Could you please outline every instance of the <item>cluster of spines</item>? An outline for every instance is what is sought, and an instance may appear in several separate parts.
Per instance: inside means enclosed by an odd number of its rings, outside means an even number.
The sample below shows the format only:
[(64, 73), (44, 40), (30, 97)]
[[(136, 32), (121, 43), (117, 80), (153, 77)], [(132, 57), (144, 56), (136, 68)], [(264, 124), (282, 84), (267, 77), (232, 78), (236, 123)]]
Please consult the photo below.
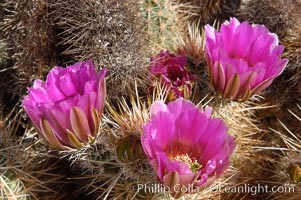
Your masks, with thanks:
[(187, 18), (188, 22), (193, 23), (198, 23), (200, 27), (206, 24), (212, 24), (217, 21), (222, 22), (232, 16), (235, 16), (235, 14), (239, 8), (241, 0), (237, 0), (233, 1), (229, 0), (177, 0), (177, 1), (186, 5), (182, 11), (180, 12), (184, 15), (183, 16)]
[(0, 154), (1, 158), (0, 161), (0, 198), (5, 200), (14, 199), (19, 199), (23, 200), (28, 198), (29, 194), (27, 193), (26, 192), (24, 184), (19, 178), (17, 178), (14, 162), (11, 162), (7, 156), (8, 156), (6, 152), (2, 150)]
[[(85, 182), (80, 191), (85, 191), (89, 197), (96, 196), (99, 200), (100, 198), (111, 199), (128, 199), (139, 198), (146, 199), (162, 195), (160, 194), (152, 194), (147, 192), (141, 191), (137, 193), (137, 184), (148, 183), (157, 183), (155, 179), (155, 175), (150, 165), (143, 152), (140, 140), (140, 136), (143, 125), (147, 119), (151, 101), (149, 98), (148, 103), (143, 103), (139, 96), (130, 96), (130, 106), (125, 99), (121, 100), (118, 104), (118, 110), (111, 105), (107, 104), (107, 114), (105, 118), (101, 133), (95, 144), (85, 150), (82, 155), (76, 153), (77, 160), (73, 163), (86, 172), (79, 178)], [(86, 163), (86, 166), (81, 166), (82, 163)], [(165, 96), (160, 92), (161, 97)], [(85, 162), (80, 158), (85, 158)]]
[(181, 34), (181, 30), (179, 25), (180, 21), (178, 17), (178, 11), (183, 5), (179, 4), (175, 4), (175, 2), (171, 0), (140, 0), (140, 15), (145, 28), (144, 28), (150, 42), (151, 48), (151, 52), (156, 52), (162, 49), (168, 49), (172, 51), (175, 50), (175, 42), (177, 39), (177, 34)]
[(247, 20), (252, 23), (263, 24), (268, 27), (270, 31), (276, 33), (281, 39), (286, 35), (290, 28), (292, 28), (297, 19), (299, 14), (298, 9), (300, 3), (291, 1), (276, 1), (268, 0), (264, 1), (260, 0), (250, 1), (246, 0), (242, 0), (240, 8), (236, 16), (242, 20)]
[[(50, 197), (54, 195), (60, 196), (54, 193), (54, 188), (58, 186), (60, 182), (63, 182), (63, 177), (57, 169), (62, 166), (52, 160), (51, 161), (49, 156), (45, 157), (35, 156), (29, 155), (33, 152), (31, 151), (26, 144), (22, 143), (7, 132), (1, 129), (1, 134), (6, 134), (10, 136), (1, 137), (0, 152), (1, 159), (0, 160), (0, 198), (5, 200), (14, 199), (19, 199), (23, 200), (32, 199), (38, 199), (43, 197), (44, 195)], [(20, 148), (26, 150), (26, 152), (20, 152)]]
[(39, 78), (43, 77), (56, 62), (55, 56), (54, 39), (54, 31), (51, 23), (49, 9), (49, 5), (46, 1), (38, 2), (33, 2), (21, 1), (17, 4), (13, 1), (8, 1), (3, 2), (4, 12), (3, 20), (1, 22), (1, 37), (5, 39), (7, 43), (7, 55), (12, 60), (14, 68), (11, 66), (15, 71), (16, 78), (13, 92), (20, 95), (20, 96), (24, 94), (27, 86), (29, 86), (33, 79)]
[(62, 51), (62, 55), (68, 58), (68, 62), (74, 62), (80, 60), (92, 59), (97, 68), (106, 67), (109, 69), (109, 78), (107, 81), (108, 97), (116, 101), (122, 96), (129, 96), (136, 81), (142, 88), (145, 83), (145, 75), (146, 73), (144, 48), (147, 48), (147, 43), (145, 39), (141, 24), (137, 18), (138, 6), (134, 0), (122, 1), (116, 0), (108, 1), (86, 0), (78, 2), (58, 0), (52, 5), (55, 15), (54, 21), (58, 31), (58, 46)]
[(300, 127), (295, 125), (301, 122), (300, 113), (301, 109), (300, 105), (296, 103), (293, 110), (289, 109), (285, 111), (288, 117), (290, 114), (290, 120), (285, 122), (279, 119), (275, 120), (269, 129), (270, 130), (269, 134), (266, 134), (266, 140), (270, 140), (265, 146), (265, 150), (264, 154), (267, 159), (265, 163), (265, 167), (264, 170), (266, 174), (259, 180), (261, 183), (265, 183), (270, 188), (280, 188), (280, 190), (272, 193), (267, 193), (263, 194), (263, 198), (270, 199), (278, 199), (282, 200), (289, 199), (299, 199), (301, 196), (301, 189), (300, 185), (301, 179), (301, 148)]
[[(15, 1), (6, 0), (1, 3), (2, 14), (0, 24), (0, 37), (5, 43), (5, 63), (1, 62), (0, 77), (0, 87), (3, 89), (0, 95), (2, 107), (1, 113), (2, 111), (7, 118), (6, 124), (15, 124), (15, 126), (24, 125), (26, 120), (16, 121), (16, 117), (19, 120), (19, 115), (22, 111), (20, 108), (20, 102), (22, 97), (26, 92), (28, 86), (30, 86), (34, 79), (43, 78), (52, 66), (53, 67), (56, 63), (56, 55), (54, 41), (54, 30), (50, 18), (49, 5), (47, 1), (18, 1), (18, 3)], [(20, 126), (20, 133), (25, 130)]]

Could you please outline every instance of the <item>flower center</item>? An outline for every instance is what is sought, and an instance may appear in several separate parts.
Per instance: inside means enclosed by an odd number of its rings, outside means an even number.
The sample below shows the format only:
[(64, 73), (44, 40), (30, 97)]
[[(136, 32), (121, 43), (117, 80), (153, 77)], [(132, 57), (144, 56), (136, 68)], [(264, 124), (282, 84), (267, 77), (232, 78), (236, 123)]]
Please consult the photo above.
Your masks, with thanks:
[(195, 160), (193, 160), (187, 155), (189, 154), (180, 154), (182, 155), (178, 155), (172, 159), (174, 160), (178, 160), (176, 161), (184, 162), (188, 165), (191, 170), (191, 171), (195, 173), (196, 172), (203, 167), (202, 166), (202, 165), (197, 162), (199, 161)]

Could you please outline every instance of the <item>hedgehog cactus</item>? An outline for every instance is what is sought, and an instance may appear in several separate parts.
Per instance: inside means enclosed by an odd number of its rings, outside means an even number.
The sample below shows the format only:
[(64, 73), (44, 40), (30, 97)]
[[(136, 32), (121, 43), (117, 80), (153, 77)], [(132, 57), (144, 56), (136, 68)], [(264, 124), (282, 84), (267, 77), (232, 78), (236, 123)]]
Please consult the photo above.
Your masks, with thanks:
[[(0, 129), (0, 199), (172, 199), (183, 195), (183, 199), (301, 199), (300, 109), (300, 37), (300, 1), (200, 0), (102, 0), (92, 0), (20, 1), (4, 0), (0, 7), (0, 89), (1, 108)], [(258, 183), (266, 184), (270, 187), (289, 185), (294, 192), (263, 193), (258, 194), (242, 192), (228, 193), (225, 189), (231, 187), (253, 186)], [(92, 68), (80, 70), (83, 66), (91, 66), (90, 62), (80, 62), (80, 67), (60, 67), (50, 70), (56, 64), (62, 66), (91, 58), (99, 68), (108, 67), (107, 86), (107, 100), (105, 104), (104, 78), (105, 70), (98, 73)], [(21, 97), (34, 79), (42, 79), (49, 73), (45, 82), (36, 80), (23, 101), (24, 107), (35, 127), (30, 126), (23, 110), (19, 108)], [(149, 77), (147, 60), (155, 54), (149, 71), (163, 83)], [(288, 60), (280, 58), (283, 50), (282, 44), (285, 48), (284, 54), (290, 61), (284, 73), (276, 79), (285, 66)], [(255, 95), (273, 82), (272, 86), (261, 96)], [(184, 189), (184, 191), (165, 191), (163, 186), (173, 189)], [(39, 140), (42, 135), (54, 149)], [(271, 113), (266, 110), (272, 103), (276, 104)], [(192, 186), (196, 191), (185, 191), (185, 186)], [(152, 95), (146, 87), (151, 80)], [(213, 110), (201, 109), (202, 105), (210, 106)], [(248, 22), (241, 23), (231, 16)], [(174, 51), (179, 48), (183, 50), (184, 54)], [(204, 54), (207, 59), (208, 73), (206, 69)], [(192, 100), (175, 99), (183, 96)], [(266, 29), (278, 34), (280, 46), (276, 35)], [(214, 29), (221, 24), (219, 32)], [(269, 105), (261, 103), (263, 98)], [(210, 190), (217, 186), (217, 191)], [(227, 98), (222, 100), (216, 96)], [(204, 24), (209, 24), (202, 30)]]
[[(5, 97), (9, 95), (8, 94), (12, 91), (7, 91), (8, 82), (9, 84), (11, 81), (12, 76), (9, 69), (6, 68), (9, 68), (7, 49), (8, 48), (6, 40), (1, 39), (1, 35), (0, 38), (0, 87), (3, 88), (1, 93), (0, 96), (0, 111), (2, 114), (6, 113), (5, 108), (6, 107), (5, 104), (7, 104), (6, 99)], [(1, 125), (0, 127), (1, 129)]]
[(204, 51), (204, 37), (203, 31), (201, 32), (197, 24), (189, 24), (188, 27), (188, 35), (181, 37), (180, 36), (179, 43), (180, 49), (182, 49), (195, 66), (197, 66), (201, 64), (205, 60)]
[(7, 58), (7, 51), (6, 53), (7, 49), (7, 46), (5, 40), (1, 40), (0, 38), (0, 67), (1, 65), (0, 69), (1, 68), (5, 65), (5, 62)]
[[(63, 159), (60, 159), (49, 151), (49, 149), (42, 146), (34, 140), (35, 136), (32, 134), (33, 130), (27, 127), (26, 136), (20, 138), (15, 135), (17, 127), (13, 124), (4, 128), (2, 127), (0, 122), (0, 132), (1, 130), (0, 139), (0, 199), (8, 200), (13, 199), (27, 200), (30, 199), (48, 199), (67, 199), (58, 197), (67, 189), (63, 189), (66, 183), (66, 179), (69, 172), (68, 166)], [(69, 193), (67, 197), (71, 197)]]
[(162, 196), (162, 194), (153, 194), (143, 191), (137, 192), (137, 184), (148, 183), (155, 183), (155, 177), (143, 151), (140, 140), (140, 135), (142, 130), (142, 126), (148, 117), (148, 106), (138, 99), (140, 98), (131, 96), (130, 101), (131, 105), (129, 105), (125, 99), (121, 99), (118, 106), (120, 110), (116, 110), (112, 105), (107, 104), (108, 116), (104, 120), (105, 123), (94, 145), (79, 152), (74, 154), (78, 159), (75, 160), (74, 164), (82, 168), (80, 180), (84, 180), (86, 185), (82, 188), (82, 192), (91, 190), (94, 192), (89, 192), (88, 196), (92, 198), (93, 194), (97, 197), (105, 197), (108, 199), (132, 199), (135, 197), (145, 199), (150, 196)]
[(202, 26), (209, 23), (210, 24), (214, 23), (216, 21), (223, 21), (229, 18), (230, 17), (235, 16), (236, 11), (238, 10), (240, 6), (241, 0), (177, 0), (178, 2), (189, 5), (190, 6), (183, 7), (183, 11), (182, 9), (181, 12), (184, 16), (183, 17), (187, 18), (187, 21), (191, 23), (197, 23), (201, 26)]
[[(297, 28), (292, 29), (291, 33), (286, 35), (286, 37), (282, 39), (282, 44), (286, 47), (286, 51), (284, 52), (284, 56), (286, 56), (290, 61), (288, 65), (287, 70), (284, 74), (286, 74), (290, 76), (289, 81), (290, 85), (294, 91), (294, 87), (296, 87), (299, 82), (300, 84), (301, 76), (301, 71), (300, 66), (301, 60), (301, 26), (300, 26), (301, 22), (301, 15), (300, 17), (300, 21), (298, 24), (300, 27), (295, 27)], [(278, 83), (277, 86), (281, 84), (282, 83)]]
[[(301, 106), (297, 104), (291, 107), (293, 108), (285, 111), (288, 115), (285, 116), (290, 116), (290, 120), (284, 119), (286, 121), (278, 120), (278, 122), (272, 124), (271, 130), (273, 131), (273, 135), (270, 136), (272, 142), (269, 143), (271, 149), (269, 153), (273, 153), (275, 156), (271, 158), (270, 157), (272, 165), (268, 165), (267, 171), (271, 174), (271, 182), (272, 186), (270, 187), (277, 186), (282, 187), (285, 192), (274, 193), (271, 197), (276, 198), (281, 200), (290, 199), (300, 199), (301, 197), (301, 153), (300, 126), (298, 126), (301, 122)], [(277, 141), (277, 145), (276, 143), (272, 141)]]
[(176, 4), (170, 0), (140, 0), (141, 7), (140, 12), (143, 19), (142, 19), (146, 25), (145, 30), (149, 37), (152, 45), (152, 50), (157, 51), (161, 49), (168, 49), (172, 51), (176, 48), (174, 44), (177, 38), (177, 33), (179, 33), (180, 29), (178, 26), (179, 20), (177, 17), (177, 9), (182, 6), (180, 4)]
[[(146, 193), (142, 190), (137, 190), (137, 184), (161, 184), (155, 178), (155, 174), (147, 160), (141, 151), (140, 143), (137, 137), (142, 133), (142, 127), (149, 118), (149, 104), (141, 102), (137, 96), (130, 101), (130, 106), (124, 99), (119, 107), (119, 111), (115, 111), (113, 107), (109, 107), (109, 119), (107, 123), (111, 124), (109, 129), (103, 129), (104, 132), (100, 135), (104, 140), (100, 139), (97, 143), (97, 148), (92, 147), (85, 150), (82, 156), (84, 160), (78, 160), (75, 162), (88, 163), (83, 169), (85, 172), (80, 179), (87, 181), (87, 185), (84, 189), (98, 188), (90, 195), (106, 196), (109, 198), (114, 198), (122, 196), (124, 198), (133, 198), (135, 194), (142, 198), (151, 197), (156, 198), (166, 198), (170, 193)], [(250, 169), (247, 164), (250, 158), (254, 159), (253, 154), (257, 157), (259, 152), (251, 148), (252, 145), (258, 145), (259, 139), (255, 140), (260, 130), (256, 130), (256, 124), (250, 119), (253, 114), (252, 105), (248, 108), (236, 102), (233, 102), (224, 106), (220, 109), (215, 108), (215, 116), (222, 118), (229, 127), (229, 133), (237, 138), (237, 145), (238, 155), (233, 155), (234, 166), (237, 170), (241, 170), (245, 168)], [(229, 170), (225, 174), (225, 176), (213, 183), (222, 188), (226, 185), (244, 184), (230, 179), (237, 172)], [(207, 198), (214, 195), (206, 192), (206, 187), (197, 194), (185, 194), (185, 198)], [(100, 187), (103, 183), (107, 187)], [(110, 136), (105, 140), (106, 135)], [(215, 195), (220, 195), (220, 193), (216, 193)], [(100, 148), (99, 144), (103, 144)]]
[[(33, 79), (42, 77), (56, 62), (56, 56), (54, 40), (54, 32), (51, 19), (51, 15), (49, 12), (49, 4), (45, 1), (21, 1), (17, 3), (14, 1), (6, 0), (1, 5), (4, 11), (3, 20), (0, 21), (0, 38), (4, 38), (9, 45), (7, 53), (9, 57), (9, 61), (14, 63), (15, 72), (10, 69), (6, 69), (12, 73), (17, 73), (16, 78), (12, 83), (8, 83), (6, 88), (12, 96), (17, 95), (21, 96), (26, 92), (26, 88)], [(24, 34), (29, 33), (31, 34)]]
[(148, 46), (144, 33), (137, 17), (138, 7), (139, 6), (135, 0), (124, 1), (116, 0), (105, 1), (91, 0), (85, 0), (77, 2), (70, 0), (58, 0), (52, 7), (55, 14), (54, 21), (60, 33), (56, 39), (60, 42), (56, 45), (64, 51), (59, 55), (68, 58), (67, 62), (73, 62), (83, 60), (93, 59), (96, 66), (103, 67), (108, 67), (109, 71), (108, 74), (110, 78), (107, 83), (108, 87), (108, 100), (118, 101), (119, 97), (126, 96), (134, 92), (133, 89), (136, 83), (142, 88), (145, 84), (146, 74), (147, 69), (144, 60), (146, 54), (144, 51)]
[(269, 30), (276, 33), (281, 40), (287, 34), (289, 33), (291, 28), (297, 24), (300, 18), (300, 2), (292, 1), (282, 1), (264, 0), (266, 1), (259, 0), (255, 0), (251, 1), (247, 0), (241, 0), (241, 5), (236, 15), (240, 20), (247, 20), (252, 23), (261, 24), (265, 24), (265, 26), (269, 28)]
[(7, 122), (14, 124), (15, 128), (19, 128), (20, 132), (24, 131), (23, 127), (26, 123), (22, 120), (17, 123), (14, 123), (18, 120), (21, 113), (19, 108), (20, 104), (20, 99), (26, 92), (26, 88), (34, 79), (43, 77), (47, 72), (56, 62), (56, 56), (54, 40), (54, 32), (51, 19), (51, 15), (48, 2), (43, 0), (41, 1), (17, 1), (5, 0), (1, 2), (0, 11), (2, 20), (0, 20), (0, 39), (3, 39), (7, 45), (6, 52), (6, 58), (5, 63), (0, 63), (0, 86), (2, 90), (0, 97), (3, 110), (0, 111), (7, 117)]
[[(15, 162), (12, 166), (12, 162), (6, 157), (8, 156), (6, 151), (2, 150), (0, 150), (0, 157), (1, 155), (0, 162), (0, 198), (4, 200), (15, 199), (25, 200), (29, 199), (29, 195), (25, 189), (25, 187), (24, 183), (22, 179), (18, 178), (16, 172), (19, 170), (14, 168), (16, 167), (14, 166)], [(0, 148), (2, 148), (1, 144)]]

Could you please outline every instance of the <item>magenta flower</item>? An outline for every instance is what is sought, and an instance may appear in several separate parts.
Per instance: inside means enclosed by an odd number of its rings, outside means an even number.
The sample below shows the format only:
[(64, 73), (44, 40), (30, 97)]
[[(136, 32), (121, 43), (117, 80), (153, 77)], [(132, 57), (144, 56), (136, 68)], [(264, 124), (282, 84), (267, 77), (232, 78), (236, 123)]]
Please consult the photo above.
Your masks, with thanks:
[(189, 98), (192, 94), (192, 90), (196, 77), (189, 72), (187, 68), (187, 59), (183, 52), (178, 51), (176, 55), (171, 53), (168, 51), (161, 51), (159, 54), (151, 58), (151, 63), (150, 68), (151, 78), (154, 82), (154, 76), (160, 79), (162, 85), (166, 85), (169, 90), (169, 100), (173, 100), (179, 97)]
[(106, 73), (106, 69), (101, 70), (101, 72), (97, 73), (91, 60), (86, 62), (80, 62), (66, 68), (54, 67), (49, 73), (45, 82), (40, 80), (35, 80), (33, 87), (28, 89), (29, 93), (24, 99), (22, 103), (25, 110), (29, 117), (32, 121), (36, 129), (48, 142), (51, 146), (59, 149), (74, 148), (79, 148), (87, 144), (93, 140), (97, 133), (104, 105), (106, 94), (105, 83), (104, 78)]
[(230, 157), (235, 148), (234, 137), (227, 135), (228, 128), (222, 120), (218, 118), (210, 118), (212, 109), (207, 107), (204, 111), (189, 101), (180, 98), (167, 105), (160, 101), (155, 102), (151, 107), (151, 119), (143, 126), (144, 133), (141, 138), (143, 148), (160, 181), (171, 190), (171, 194), (175, 197), (181, 196), (180, 187), (198, 188), (213, 181), (215, 177), (220, 176), (229, 165)]
[(219, 32), (209, 25), (205, 25), (206, 43), (205, 47), (208, 67), (211, 82), (215, 89), (218, 95), (227, 98), (238, 101), (244, 101), (253, 95), (267, 88), (277, 76), (281, 74), (285, 67), (288, 61), (287, 59), (281, 59), (281, 55), (284, 49), (283, 45), (278, 45), (278, 38), (276, 34), (270, 33), (264, 25), (251, 25), (247, 22), (240, 23), (236, 18), (231, 18), (229, 22), (222, 24)]

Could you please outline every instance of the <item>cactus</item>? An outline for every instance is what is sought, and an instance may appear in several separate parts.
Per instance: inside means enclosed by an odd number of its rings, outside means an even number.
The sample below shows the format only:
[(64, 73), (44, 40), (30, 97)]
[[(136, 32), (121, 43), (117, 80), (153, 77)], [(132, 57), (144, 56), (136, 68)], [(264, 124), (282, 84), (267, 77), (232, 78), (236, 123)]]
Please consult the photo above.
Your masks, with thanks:
[(7, 51), (7, 42), (3, 39), (2, 39), (0, 35), (0, 87), (3, 88), (3, 89), (0, 95), (0, 110), (2, 114), (4, 113), (8, 113), (8, 111), (7, 106), (5, 106), (7, 103), (6, 97), (9, 96), (9, 92), (7, 90), (8, 83), (11, 83), (12, 76), (11, 71), (12, 71), (10, 67), (9, 67)]
[[(61, 200), (66, 199), (72, 199), (82, 195), (78, 193), (74, 193), (77, 187), (80, 187), (80, 183), (69, 179), (72, 177), (72, 173), (69, 161), (65, 158), (62, 158), (61, 155), (45, 146), (38, 138), (37, 134), (33, 128), (28, 128), (25, 135), (17, 141), (21, 146), (14, 150), (13, 154), (16, 160), (18, 161), (20, 170), (18, 170), (20, 179), (24, 182), (24, 185), (30, 199), (57, 199)], [(24, 149), (24, 151), (20, 152), (19, 149)]]
[[(173, 51), (180, 47), (187, 54), (191, 71), (199, 76), (191, 98), (192, 102), (214, 107), (214, 116), (222, 118), (229, 127), (229, 134), (236, 137), (237, 148), (230, 167), (223, 176), (216, 180), (210, 188), (220, 188), (220, 191), (203, 190), (196, 194), (185, 194), (184, 199), (301, 199), (300, 125), (301, 119), (300, 91), (300, 11), (301, 3), (297, 1), (201, 0), (142, 0), (138, 1), (104, 0), (84, 0), (76, 2), (69, 0), (17, 1), (3, 0), (0, 7), (0, 86), (2, 90), (0, 94), (0, 199), (172, 199), (168, 193), (137, 190), (138, 184), (160, 184), (142, 149), (140, 139), (143, 124), (148, 120), (151, 103), (158, 99), (166, 101), (165, 88), (156, 88), (153, 95), (146, 94), (148, 58), (162, 49)], [(51, 149), (37, 137), (37, 133), (28, 123), (27, 119), (19, 105), (20, 100), (33, 80), (39, 78), (43, 79), (50, 68), (56, 65), (64, 66), (70, 62), (92, 59), (98, 68), (109, 67), (109, 75), (107, 79), (108, 99), (99, 135), (91, 146), (73, 151), (58, 151)], [(262, 96), (256, 96), (242, 104), (215, 98), (205, 67), (203, 52), (203, 33), (200, 28), (205, 24), (218, 24), (231, 16), (235, 16), (242, 20), (263, 24), (278, 35), (286, 50), (284, 56), (290, 59), (289, 65), (284, 72)], [(288, 185), (294, 187), (294, 193), (263, 193), (255, 195), (243, 193), (227, 193), (224, 188), (234, 186), (255, 185), (259, 183), (266, 184), (270, 187)]]
[(265, 1), (259, 0), (252, 1), (246, 0), (241, 1), (241, 7), (238, 12), (238, 17), (242, 20), (247, 20), (254, 23), (259, 24), (263, 24), (268, 27), (270, 31), (276, 33), (281, 39), (286, 35), (290, 28), (292, 28), (300, 16), (299, 15), (300, 2), (292, 1), (273, 1), (269, 0)]
[(145, 81), (146, 68), (144, 63), (145, 55), (143, 49), (148, 46), (145, 40), (143, 31), (139, 21), (136, 17), (138, 10), (138, 6), (133, 0), (127, 1), (120, 1), (116, 0), (110, 1), (105, 0), (101, 1), (92, 0), (86, 0), (78, 2), (58, 0), (51, 6), (54, 10), (55, 16), (54, 20), (55, 24), (58, 29), (58, 47), (64, 51), (60, 54), (67, 58), (65, 63), (74, 61), (92, 59), (98, 69), (105, 66), (109, 69), (108, 76), (110, 77), (107, 82), (108, 93), (108, 97), (116, 102), (120, 96), (127, 96), (132, 92), (135, 82), (143, 88)]
[(98, 199), (96, 198), (112, 199), (116, 198), (127, 199), (131, 199), (135, 196), (139, 196), (144, 199), (149, 195), (143, 192), (135, 195), (137, 183), (141, 183), (154, 182), (155, 177), (149, 164), (144, 155), (140, 142), (141, 127), (148, 113), (145, 107), (139, 101), (131, 110), (127, 105), (125, 100), (120, 103), (121, 114), (116, 112), (114, 108), (108, 107), (110, 114), (105, 118), (98, 137), (95, 142), (90, 147), (72, 152), (62, 152), (65, 156), (69, 158), (72, 168), (74, 178), (84, 185), (75, 192), (80, 193), (85, 193), (87, 198)]
[[(235, 102), (218, 102), (212, 101), (213, 105), (216, 105), (216, 115), (225, 120), (229, 128), (229, 133), (235, 136), (237, 145), (234, 156), (232, 158), (232, 163), (227, 175), (224, 179), (224, 184), (228, 189), (231, 187), (244, 187), (245, 184), (256, 185), (258, 180), (265, 172), (265, 162), (268, 157), (264, 154), (265, 149), (256, 148), (256, 147), (265, 146), (266, 142), (261, 138), (265, 135), (265, 130), (260, 128), (260, 121), (254, 117), (257, 111), (266, 109), (267, 105), (260, 104), (260, 98), (256, 97), (242, 104)], [(222, 192), (220, 199), (237, 199), (235, 198), (244, 199), (252, 199), (253, 197), (251, 193), (245, 193), (241, 191), (236, 193), (232, 193)]]
[[(301, 34), (301, 27), (297, 27), (293, 29), (292, 29), (290, 33), (286, 35), (287, 36), (281, 40), (286, 48), (285, 56), (289, 58), (289, 64), (286, 72), (288, 77), (288, 82), (291, 86), (292, 90), (294, 90), (294, 89), (300, 81), (301, 75), (300, 63), (301, 61), (301, 38), (300, 40)], [(300, 21), (299, 23), (301, 23), (301, 20)], [(301, 19), (301, 15), (300, 18)]]
[(7, 45), (4, 40), (0, 40), (0, 64), (1, 68), (6, 64), (7, 54), (7, 48), (6, 50), (7, 46), (6, 48)]
[(1, 92), (0, 99), (2, 106), (2, 110), (1, 110), (8, 119), (5, 123), (9, 126), (15, 122), (14, 126), (19, 126), (18, 134), (23, 135), (24, 129), (19, 125), (25, 125), (26, 123), (24, 119), (20, 121), (14, 120), (19, 116), (22, 111), (19, 107), (21, 98), (26, 92), (26, 87), (30, 85), (33, 80), (37, 78), (43, 78), (47, 72), (56, 62), (56, 54), (54, 44), (54, 31), (50, 21), (49, 4), (45, 1), (17, 1), (5, 0), (1, 2), (1, 8), (0, 37), (5, 43), (5, 63), (2, 62), (0, 66), (0, 86), (3, 92)]
[(271, 127), (271, 131), (273, 132), (273, 136), (274, 143), (272, 143), (270, 152), (273, 156), (268, 170), (273, 174), (271, 174), (273, 186), (278, 186), (282, 187), (287, 190), (283, 191), (285, 192), (275, 193), (272, 194), (271, 198), (277, 198), (281, 200), (288, 199), (299, 199), (301, 196), (300, 178), (301, 172), (301, 156), (300, 152), (301, 148), (300, 135), (300, 126), (296, 125), (301, 122), (301, 108), (299, 104), (296, 104), (293, 108), (286, 111), (291, 116), (291, 120), (284, 122), (280, 120)]
[(36, 132), (27, 125), (21, 128), (25, 128), (25, 133), (21, 138), (16, 134), (20, 129), (18, 125), (23, 116), (22, 110), (17, 112), (13, 119), (7, 122), (3, 119), (9, 119), (9, 117), (5, 117), (0, 116), (0, 184), (0, 198), (3, 199), (63, 199), (70, 198), (73, 194), (68, 193), (68, 187), (75, 187), (76, 185), (72, 182), (68, 183), (67, 178), (70, 170), (68, 162), (64, 159), (59, 159), (60, 156), (46, 148), (39, 142), (35, 141), (37, 140)]
[[(125, 100), (120, 103), (119, 112), (109, 107), (109, 114), (106, 120), (110, 125), (103, 135), (110, 135), (111, 139), (107, 140), (99, 140), (98, 145), (102, 144), (109, 151), (102, 151), (101, 148), (96, 151), (88, 148), (84, 157), (89, 164), (85, 167), (92, 165), (96, 166), (91, 168), (90, 173), (86, 173), (82, 178), (87, 184), (85, 188), (87, 192), (92, 190), (91, 194), (102, 198), (106, 197), (110, 199), (119, 198), (133, 198), (137, 189), (137, 185), (143, 183), (150, 184), (160, 184), (155, 179), (151, 166), (145, 162), (143, 155), (139, 154), (139, 143), (136, 136), (140, 135), (142, 130), (141, 128), (148, 116), (147, 116), (150, 103), (143, 103), (142, 99), (136, 96), (131, 98), (130, 104), (127, 104)], [(236, 136), (237, 146), (236, 155), (233, 159), (233, 167), (228, 170), (225, 175), (215, 182), (212, 188), (221, 188), (221, 190), (213, 192), (209, 188), (204, 190), (197, 194), (186, 194), (185, 198), (197, 199), (200, 198), (208, 198), (219, 199), (221, 195), (231, 199), (230, 194), (223, 194), (223, 189), (227, 186), (232, 186), (243, 185), (246, 177), (250, 183), (255, 184), (257, 179), (255, 173), (260, 172), (265, 167), (256, 165), (266, 160), (266, 157), (261, 156), (263, 150), (251, 148), (257, 146), (265, 144), (260, 138), (263, 131), (258, 128), (258, 122), (253, 118), (255, 110), (259, 108), (263, 109), (265, 107), (257, 105), (256, 100), (241, 104), (234, 102), (221, 104), (215, 101), (209, 101), (209, 105), (214, 106), (215, 112), (215, 116), (220, 117), (225, 120), (230, 129), (230, 134)], [(136, 198), (152, 199), (161, 198), (170, 198), (168, 193), (145, 193), (136, 193)], [(254, 160), (254, 166), (249, 163), (250, 159)], [(97, 157), (92, 155), (108, 155), (104, 157)], [(234, 195), (246, 195), (242, 193)], [(256, 170), (252, 170), (256, 166)], [(126, 145), (129, 143), (133, 145)], [(88, 169), (83, 171), (89, 171)]]
[(51, 22), (49, 18), (49, 6), (46, 1), (32, 2), (20, 1), (17, 5), (15, 1), (6, 0), (3, 4), (4, 10), (5, 10), (3, 18), (1, 22), (1, 37), (7, 41), (9, 51), (7, 52), (9, 57), (14, 64), (14, 68), (16, 69), (16, 74), (17, 78), (14, 81), (11, 93), (15, 94), (22, 95), (26, 92), (26, 87), (29, 86), (33, 79), (43, 77), (48, 70), (56, 63), (53, 33), (53, 27), (51, 26)]
[(24, 183), (17, 175), (18, 170), (17, 168), (18, 164), (11, 160), (9, 153), (4, 149), (2, 145), (0, 147), (0, 157), (1, 155), (0, 164), (0, 198), (4, 200), (14, 199), (18, 199), (23, 200), (29, 199), (29, 195), (25, 189), (25, 187)]
[(183, 5), (179, 4), (175, 4), (172, 0), (140, 0), (140, 14), (142, 21), (145, 25), (145, 31), (150, 41), (151, 49), (151, 53), (157, 53), (163, 49), (167, 49), (171, 51), (175, 51), (176, 49), (175, 43), (177, 40), (177, 35), (182, 33), (179, 25), (181, 22), (178, 16), (178, 11)]
[[(271, 105), (275, 105), (274, 107), (269, 109), (268, 112), (260, 112), (258, 117), (264, 118), (263, 121), (265, 127), (273, 127), (275, 120), (280, 119), (284, 124), (291, 123), (290, 121), (295, 121), (292, 116), (287, 114), (287, 109), (294, 107), (295, 103), (299, 102), (299, 97), (301, 93), (299, 80), (301, 76), (300, 71), (300, 38), (301, 34), (300, 23), (301, 16), (299, 11), (301, 7), (300, 2), (290, 1), (286, 2), (282, 1), (264, 1), (260, 2), (263, 6), (259, 13), (263, 13), (250, 18), (259, 22), (265, 22), (265, 25), (280, 35), (280, 41), (285, 48), (283, 56), (289, 59), (288, 65), (280, 77), (278, 77), (264, 95), (265, 101)], [(246, 14), (252, 10), (245, 8)], [(256, 3), (250, 0), (249, 4), (255, 6), (251, 3)], [(256, 6), (256, 10), (260, 8)], [(266, 16), (264, 18), (260, 15)]]
[(177, 45), (178, 45), (181, 50), (182, 48), (186, 55), (195, 66), (192, 68), (197, 69), (200, 64), (205, 62), (204, 47), (204, 32), (199, 29), (198, 24), (193, 23), (195, 24), (188, 24), (188, 32), (185, 36), (179, 37), (179, 41)]
[(234, 17), (236, 13), (239, 8), (241, 0), (237, 0), (233, 1), (229, 0), (178, 0), (178, 2), (188, 5), (180, 12), (186, 17), (190, 23), (194, 23), (199, 24), (200, 28), (206, 24), (213, 24), (215, 21), (222, 22), (230, 17)]

